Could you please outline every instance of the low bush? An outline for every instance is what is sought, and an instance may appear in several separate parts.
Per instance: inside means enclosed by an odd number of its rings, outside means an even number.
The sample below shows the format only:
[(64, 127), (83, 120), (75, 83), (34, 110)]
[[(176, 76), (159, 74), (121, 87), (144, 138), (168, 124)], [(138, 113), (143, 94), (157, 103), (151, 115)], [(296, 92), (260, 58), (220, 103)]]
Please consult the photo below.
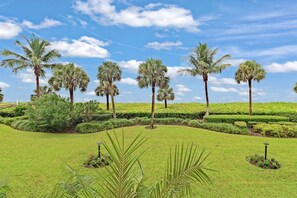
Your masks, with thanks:
[(28, 131), (34, 131), (32, 132), (36, 131), (36, 127), (35, 124), (34, 124), (28, 120), (17, 120), (11, 123), (11, 127), (19, 130)]
[(297, 124), (293, 125), (291, 124), (287, 125), (283, 124), (271, 124), (261, 123), (263, 124), (258, 124), (253, 127), (253, 131), (256, 133), (259, 133), (264, 136), (279, 137), (297, 137)]
[(228, 123), (204, 123), (201, 125), (201, 129), (202, 128), (215, 131), (226, 133), (235, 134), (241, 134), (245, 135), (249, 134), (247, 128), (241, 128)]
[(0, 123), (3, 124), (11, 126), (13, 122), (21, 120), (27, 120), (28, 118), (28, 116), (20, 116), (16, 117), (0, 117)]
[(107, 155), (108, 156), (103, 156), (103, 155), (99, 158), (96, 156), (91, 154), (88, 158), (83, 164), (86, 168), (97, 168), (106, 166), (110, 165), (111, 162), (112, 164), (112, 159), (111, 157)]
[(225, 123), (233, 123), (237, 121), (252, 122), (267, 122), (265, 123), (272, 122), (281, 122), (285, 121), (285, 122), (289, 121), (289, 119), (288, 117), (276, 116), (258, 116), (252, 115), (254, 116), (244, 115), (207, 115), (209, 116), (204, 116), (204, 118), (206, 122)]
[(243, 121), (237, 121), (233, 123), (235, 124), (234, 125), (240, 128), (247, 128), (247, 123)]
[[(160, 113), (156, 112), (154, 117), (157, 118), (175, 118), (192, 119), (202, 119), (205, 114), (205, 112), (191, 113), (168, 113), (164, 112)], [(150, 117), (151, 115), (150, 113), (146, 112), (131, 112), (127, 113), (117, 113), (117, 118), (132, 119), (132, 118), (141, 117)]]
[(12, 117), (21, 116), (25, 115), (25, 110), (26, 112), (27, 106), (25, 105), (17, 105), (19, 106), (12, 105), (7, 108), (1, 109), (0, 112), (0, 116), (5, 117)]
[(281, 166), (281, 164), (273, 158), (269, 159), (270, 158), (265, 159), (265, 157), (261, 155), (255, 154), (256, 155), (249, 156), (246, 158), (248, 162), (250, 162), (252, 164), (265, 169), (279, 169)]

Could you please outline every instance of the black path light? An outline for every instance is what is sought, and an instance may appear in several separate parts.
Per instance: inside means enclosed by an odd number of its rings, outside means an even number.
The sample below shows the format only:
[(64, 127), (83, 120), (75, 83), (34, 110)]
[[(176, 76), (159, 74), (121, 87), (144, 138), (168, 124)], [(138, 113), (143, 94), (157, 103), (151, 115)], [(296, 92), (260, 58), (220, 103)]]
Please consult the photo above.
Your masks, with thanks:
[(100, 149), (100, 147), (102, 143), (103, 142), (97, 142), (98, 148), (98, 160), (101, 156)]
[(267, 158), (267, 148), (269, 144), (270, 143), (265, 142), (263, 143), (265, 146), (265, 161)]

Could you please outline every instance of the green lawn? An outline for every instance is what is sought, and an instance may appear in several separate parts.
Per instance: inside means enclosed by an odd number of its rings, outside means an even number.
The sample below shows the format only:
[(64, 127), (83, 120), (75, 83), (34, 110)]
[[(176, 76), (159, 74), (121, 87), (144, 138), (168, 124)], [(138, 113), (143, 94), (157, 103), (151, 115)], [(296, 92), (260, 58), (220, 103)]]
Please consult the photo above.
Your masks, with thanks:
[[(150, 147), (141, 159), (147, 180), (146, 184), (152, 184), (162, 177), (166, 159), (168, 155), (169, 149), (178, 143), (195, 143), (206, 147), (211, 154), (209, 160), (213, 162), (212, 167), (220, 172), (209, 172), (213, 185), (196, 186), (194, 193), (203, 197), (297, 197), (297, 139), (280, 139), (235, 135), (218, 133), (200, 129), (180, 126), (159, 126), (155, 131), (144, 129), (144, 125), (138, 127), (129, 127), (124, 129), (127, 141), (131, 140), (138, 132), (142, 132), (148, 139), (144, 147)], [(104, 132), (84, 135), (78, 134), (58, 134), (23, 132), (15, 130), (5, 125), (0, 125), (0, 178), (7, 178), (13, 191), (7, 195), (10, 197), (39, 197), (50, 192), (54, 184), (68, 177), (66, 169), (66, 163), (81, 173), (93, 174), (94, 170), (82, 168), (82, 164), (89, 154), (97, 152), (96, 143), (106, 137)], [(264, 149), (263, 141), (271, 143), (268, 150), (269, 157), (274, 157), (282, 163), (282, 168), (278, 170), (263, 170), (257, 167), (250, 165), (245, 159), (246, 156), (256, 153), (262, 153)]]

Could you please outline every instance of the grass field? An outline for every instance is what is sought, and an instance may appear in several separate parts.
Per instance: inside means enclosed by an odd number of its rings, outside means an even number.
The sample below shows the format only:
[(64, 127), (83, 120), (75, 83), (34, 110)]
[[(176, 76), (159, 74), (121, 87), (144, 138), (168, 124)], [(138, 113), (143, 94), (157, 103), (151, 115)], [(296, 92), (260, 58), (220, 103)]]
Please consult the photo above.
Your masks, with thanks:
[[(162, 177), (166, 159), (170, 149), (178, 143), (193, 143), (206, 147), (207, 151), (212, 152), (208, 160), (213, 162), (211, 167), (219, 171), (209, 173), (213, 183), (212, 185), (196, 186), (194, 188), (195, 197), (247, 197), (297, 197), (297, 182), (296, 178), (297, 172), (297, 139), (279, 139), (225, 134), (194, 128), (178, 126), (160, 126), (154, 131), (144, 129), (144, 125), (137, 127), (129, 127), (124, 129), (127, 141), (131, 140), (137, 134), (141, 131), (148, 140), (145, 144), (143, 149), (150, 147), (141, 159), (147, 180), (145, 184), (152, 184)], [(24, 132), (15, 130), (5, 125), (0, 125), (0, 178), (6, 178), (12, 188), (12, 192), (8, 194), (8, 197), (39, 197), (50, 192), (54, 185), (59, 181), (67, 179), (68, 175), (66, 168), (66, 163), (81, 173), (93, 174), (94, 170), (82, 168), (82, 164), (90, 153), (96, 154), (97, 149), (96, 142), (106, 138), (105, 132), (84, 135), (76, 134), (57, 134)], [(281, 169), (277, 170), (264, 170), (249, 164), (245, 159), (246, 156), (256, 153), (262, 153), (264, 149), (263, 141), (271, 143), (268, 150), (269, 157), (275, 157), (282, 165)], [(123, 129), (119, 129), (115, 131), (120, 131)]]
[[(256, 114), (266, 114), (270, 115), (286, 113), (297, 113), (297, 103), (275, 102), (271, 103), (253, 103), (253, 112)], [(205, 111), (205, 103), (181, 103), (169, 104), (167, 109), (165, 109), (164, 104), (158, 103), (155, 108), (156, 112), (163, 113), (161, 112), (174, 113), (195, 113)], [(239, 103), (222, 103), (210, 104), (210, 113), (234, 114), (248, 114), (249, 110), (249, 106), (248, 103), (243, 103), (237, 102)], [(147, 103), (116, 103), (116, 112), (150, 112), (151, 108), (151, 104)], [(106, 109), (104, 102), (98, 106), (104, 110)]]

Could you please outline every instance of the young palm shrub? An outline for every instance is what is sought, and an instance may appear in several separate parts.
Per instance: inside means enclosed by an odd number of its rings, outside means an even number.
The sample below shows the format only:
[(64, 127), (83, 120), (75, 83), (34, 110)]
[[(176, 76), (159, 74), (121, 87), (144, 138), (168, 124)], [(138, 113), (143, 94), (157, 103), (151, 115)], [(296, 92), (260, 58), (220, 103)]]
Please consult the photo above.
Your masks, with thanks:
[(53, 70), (53, 77), (50, 78), (48, 82), (52, 87), (54, 90), (58, 91), (62, 88), (64, 88), (69, 91), (71, 104), (73, 104), (74, 100), (74, 92), (78, 87), (82, 93), (83, 92), (86, 91), (88, 84), (90, 80), (86, 72), (81, 68), (74, 65), (74, 63), (68, 63), (70, 64), (60, 65)]
[(2, 102), (4, 98), (4, 94), (2, 93), (2, 89), (0, 87), (0, 102)]
[[(45, 86), (40, 86), (39, 91), (39, 95), (42, 96), (44, 95), (53, 93), (53, 91), (51, 87)], [(32, 94), (31, 96), (31, 100), (37, 96), (37, 91), (36, 89), (32, 91), (36, 94)]]
[(235, 74), (235, 79), (240, 85), (240, 82), (248, 82), (249, 92), (249, 115), (252, 115), (252, 82), (253, 80), (259, 82), (265, 78), (265, 71), (260, 64), (256, 63), (256, 61), (247, 61), (245, 62), (240, 64), (236, 73)]
[(193, 184), (203, 184), (211, 182), (205, 171), (211, 170), (206, 163), (207, 155), (205, 155), (205, 150), (199, 150), (197, 146), (192, 145), (186, 146), (176, 146), (173, 152), (170, 152), (165, 171), (164, 178), (160, 181), (151, 187), (147, 187), (143, 185), (144, 175), (139, 157), (143, 154), (144, 150), (141, 149), (146, 140), (141, 134), (136, 136), (128, 146), (125, 142), (124, 133), (122, 133), (122, 137), (120, 139), (114, 132), (114, 137), (107, 133), (109, 144), (104, 141), (103, 144), (113, 161), (110, 165), (105, 167), (106, 172), (97, 171), (97, 179), (86, 175), (80, 175), (70, 168), (71, 176), (69, 180), (57, 184), (51, 195), (48, 196), (57, 198), (62, 197), (114, 197), (119, 198), (142, 197), (180, 197), (189, 196), (191, 193), (191, 188)]
[(8, 56), (13, 58), (3, 59), (0, 66), (8, 67), (12, 68), (12, 71), (16, 73), (20, 70), (28, 68), (32, 69), (35, 75), (36, 79), (36, 96), (38, 97), (40, 96), (39, 89), (40, 91), (39, 84), (40, 77), (45, 77), (45, 69), (49, 68), (51, 69), (57, 64), (52, 64), (50, 63), (61, 56), (58, 51), (54, 50), (47, 51), (47, 47), (51, 44), (45, 40), (41, 40), (33, 35), (30, 40), (23, 36), (27, 43), (28, 44), (24, 44), (17, 40), (16, 45), (20, 47), (24, 53), (24, 55), (19, 54), (15, 52), (8, 50), (4, 50), (0, 53), (5, 57)]
[(167, 108), (167, 101), (170, 100), (174, 100), (175, 98), (175, 97), (174, 93), (173, 88), (169, 88), (169, 85), (165, 86), (164, 88), (160, 88), (158, 91), (157, 98), (158, 101), (163, 101), (164, 99), (165, 104), (165, 108)]
[(163, 88), (169, 83), (169, 79), (166, 75), (167, 71), (167, 67), (163, 64), (161, 60), (157, 59), (149, 59), (144, 62), (144, 63), (140, 64), (138, 72), (138, 78), (137, 76), (138, 86), (141, 88), (148, 88), (149, 85), (152, 89), (152, 100), (151, 115), (151, 119), (150, 128), (153, 129), (154, 127), (154, 122), (155, 92), (155, 88), (158, 87)]
[(230, 66), (232, 65), (228, 64), (222, 64), (223, 61), (232, 56), (228, 55), (230, 54), (224, 55), (217, 60), (214, 60), (214, 56), (218, 53), (218, 48), (217, 48), (213, 50), (209, 48), (208, 47), (206, 43), (204, 44), (199, 43), (199, 46), (194, 49), (193, 52), (189, 57), (189, 63), (194, 67), (191, 69), (183, 69), (178, 72), (182, 73), (189, 74), (193, 76), (197, 76), (198, 75), (202, 76), (205, 88), (206, 106), (206, 115), (209, 115), (209, 106), (208, 85), (208, 78), (209, 74), (214, 73), (220, 73), (225, 69)]
[(116, 63), (109, 61), (105, 61), (107, 62), (103, 62), (101, 66), (98, 67), (97, 79), (102, 83), (105, 82), (107, 82), (108, 88), (108, 94), (111, 96), (112, 102), (113, 118), (116, 118), (115, 105), (114, 96), (119, 94), (119, 90), (118, 89), (114, 84), (115, 81), (120, 81), (121, 79), (121, 75), (122, 73), (120, 68), (117, 63)]
[[(110, 86), (108, 82), (106, 81), (102, 81), (104, 82), (100, 82), (100, 85), (96, 87), (95, 92), (97, 96), (106, 96), (106, 110), (109, 110), (109, 93), (111, 93), (110, 88)], [(115, 84), (113, 84), (112, 89), (113, 91), (111, 92), (115, 95), (113, 96), (118, 95), (119, 95), (119, 90)]]

